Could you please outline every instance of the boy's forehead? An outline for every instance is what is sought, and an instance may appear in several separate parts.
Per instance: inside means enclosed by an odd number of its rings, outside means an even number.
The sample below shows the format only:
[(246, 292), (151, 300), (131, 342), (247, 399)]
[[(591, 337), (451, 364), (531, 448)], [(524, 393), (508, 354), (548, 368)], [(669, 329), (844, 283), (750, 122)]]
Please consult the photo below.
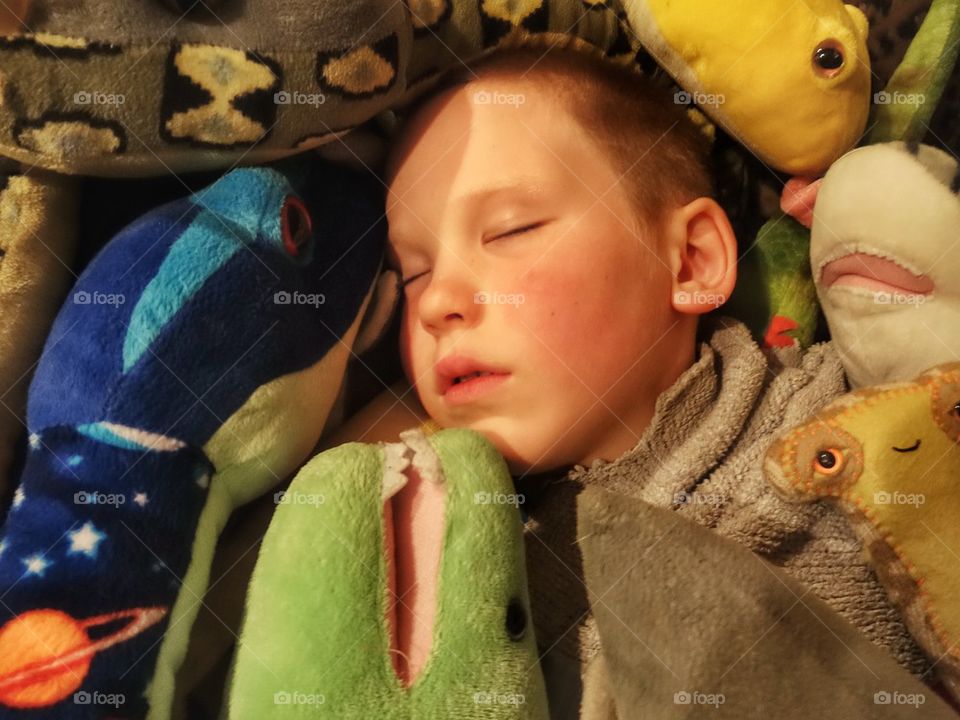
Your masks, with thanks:
[(569, 109), (563, 106), (556, 91), (544, 77), (532, 74), (526, 75), (519, 71), (507, 73), (499, 72), (482, 75), (464, 84), (444, 89), (426, 101), (405, 123), (389, 149), (385, 171), (386, 182), (389, 186), (414, 152), (420, 155), (437, 155), (447, 151), (472, 131), (495, 130), (512, 124), (521, 131), (526, 127), (530, 134), (538, 132), (546, 116), (555, 123), (560, 115), (571, 116)]

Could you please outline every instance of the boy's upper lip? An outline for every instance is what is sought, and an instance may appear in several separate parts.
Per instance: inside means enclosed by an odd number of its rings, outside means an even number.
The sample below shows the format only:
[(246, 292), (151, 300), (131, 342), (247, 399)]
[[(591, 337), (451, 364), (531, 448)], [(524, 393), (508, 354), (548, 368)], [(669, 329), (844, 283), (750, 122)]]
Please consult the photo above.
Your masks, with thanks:
[(499, 374), (508, 374), (505, 370), (463, 355), (448, 355), (437, 363), (435, 367), (439, 394), (444, 395), (453, 384), (455, 378), (475, 372), (487, 372)]

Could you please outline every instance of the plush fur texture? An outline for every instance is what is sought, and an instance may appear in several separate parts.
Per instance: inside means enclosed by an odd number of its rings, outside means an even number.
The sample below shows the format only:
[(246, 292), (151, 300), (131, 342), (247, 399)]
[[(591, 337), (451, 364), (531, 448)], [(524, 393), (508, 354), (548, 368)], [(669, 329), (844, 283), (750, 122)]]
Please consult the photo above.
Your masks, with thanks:
[(34, 368), (58, 308), (72, 280), (72, 265), (77, 235), (75, 224), (60, 220), (77, 215), (78, 183), (75, 179), (34, 169), (23, 173), (18, 163), (6, 163), (0, 169), (0, 254), (0, 497), (7, 497), (12, 481), (11, 477), (14, 448), (25, 431), (27, 391)]
[(45, 661), (22, 662), (43, 638), (18, 635), (28, 646), (3, 646), (0, 656), (10, 660), (0, 686), (0, 705), (46, 708), (34, 717), (100, 717), (101, 705), (77, 701), (72, 691), (123, 695), (125, 714), (163, 719), (169, 712), (173, 683), (203, 593), (216, 540), (234, 507), (267, 491), (301, 463), (315, 445), (337, 392), (380, 266), (385, 231), (376, 188), (368, 176), (329, 164), (299, 163), (280, 171), (269, 168), (235, 170), (200, 192), (158, 208), (121, 231), (85, 270), (56, 320), (31, 387), (28, 410), (31, 449), (13, 508), (3, 529), (0, 586), (5, 588), (0, 646), (29, 610), (62, 610), (85, 627), (106, 613), (152, 618), (94, 656), (88, 672), (79, 672), (59, 656), (45, 660), (76, 676), (72, 689), (41, 684)]
[(893, 602), (897, 605), (913, 635), (936, 663), (934, 667), (956, 699), (960, 699), (960, 582), (955, 549), (960, 543), (960, 527), (956, 518), (960, 500), (955, 483), (960, 474), (960, 362), (931, 369), (912, 382), (864, 388), (836, 400), (806, 423), (788, 433), (770, 448), (765, 464), (771, 482), (788, 501), (810, 502), (822, 498), (835, 499), (849, 516)]
[(774, 717), (807, 720), (811, 718), (953, 718), (956, 714), (932, 691), (796, 580), (740, 545), (665, 509), (595, 487), (586, 489), (578, 499), (580, 537), (586, 581), (603, 646), (602, 666), (586, 676), (595, 682), (585, 689), (585, 720), (650, 717), (666, 720), (697, 717), (740, 718)]
[[(838, 161), (826, 175), (817, 202), (809, 257), (818, 295), (835, 345), (854, 388), (912, 379), (934, 365), (950, 362), (960, 357), (960, 284), (960, 246), (956, 241), (960, 223), (960, 165), (952, 154), (924, 144), (896, 142), (859, 148)], [(847, 277), (833, 283), (827, 273), (833, 261), (854, 260), (843, 270)]]
[(504, 459), (487, 439), (472, 430), (447, 429), (425, 437), (417, 429), (403, 434), (422, 476), (432, 466), (446, 489), (443, 544), (438, 577), (436, 618), (429, 661), (410, 687), (403, 686), (392, 668), (389, 615), (391, 563), (386, 556), (385, 489), (395, 492), (398, 466), (383, 446), (352, 442), (321, 453), (302, 469), (282, 498), (263, 543), (251, 584), (230, 693), (229, 717), (241, 720), (305, 717), (325, 717), (346, 719), (425, 720), (500, 718), (547, 720), (547, 708), (530, 614), (519, 511), (508, 499), (515, 493)]

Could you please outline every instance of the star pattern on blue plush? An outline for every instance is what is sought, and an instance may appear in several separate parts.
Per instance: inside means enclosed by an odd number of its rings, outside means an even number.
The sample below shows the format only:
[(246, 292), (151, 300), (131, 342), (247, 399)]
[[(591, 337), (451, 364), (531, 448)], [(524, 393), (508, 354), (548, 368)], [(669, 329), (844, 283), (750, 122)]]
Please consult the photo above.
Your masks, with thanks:
[(45, 559), (41, 553), (36, 553), (21, 560), (26, 569), (25, 576), (33, 575), (43, 577), (48, 567), (54, 563)]
[(67, 533), (71, 543), (71, 546), (67, 552), (68, 555), (81, 554), (94, 559), (97, 557), (98, 549), (101, 542), (107, 538), (106, 533), (99, 531), (92, 523), (88, 521), (78, 530)]

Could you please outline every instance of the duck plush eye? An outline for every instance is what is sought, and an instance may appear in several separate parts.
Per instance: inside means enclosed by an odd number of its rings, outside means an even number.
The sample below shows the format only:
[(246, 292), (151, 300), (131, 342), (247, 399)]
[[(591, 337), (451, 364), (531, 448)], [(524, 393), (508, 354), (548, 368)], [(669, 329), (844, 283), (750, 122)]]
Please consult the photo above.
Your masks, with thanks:
[(822, 42), (815, 50), (813, 56), (813, 63), (815, 71), (820, 75), (827, 78), (833, 77), (838, 74), (843, 67), (844, 63), (844, 54), (843, 49), (839, 42), (833, 39)]
[(309, 212), (301, 200), (295, 196), (287, 196), (281, 210), (281, 234), (284, 248), (289, 255), (300, 260), (304, 256), (312, 239), (312, 222)]
[(824, 475), (831, 476), (837, 475), (843, 470), (844, 464), (844, 455), (839, 449), (833, 448), (829, 448), (818, 451), (814, 458), (813, 466), (815, 471)]

